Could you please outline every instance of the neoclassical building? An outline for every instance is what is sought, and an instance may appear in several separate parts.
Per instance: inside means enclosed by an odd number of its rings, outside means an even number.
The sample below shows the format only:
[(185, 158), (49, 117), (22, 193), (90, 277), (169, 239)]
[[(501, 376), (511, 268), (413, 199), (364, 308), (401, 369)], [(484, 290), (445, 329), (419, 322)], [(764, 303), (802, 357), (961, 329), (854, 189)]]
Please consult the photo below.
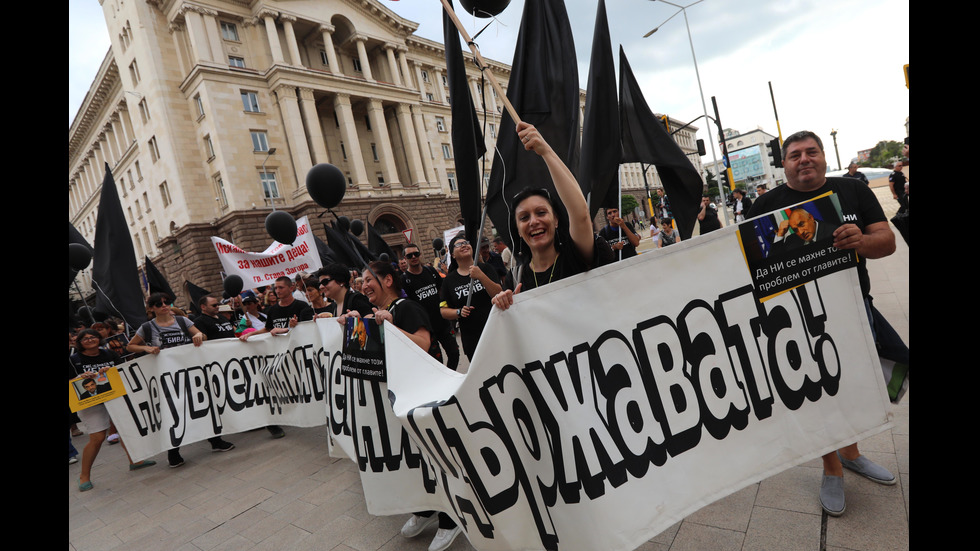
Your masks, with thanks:
[[(413, 228), (416, 242), (425, 243), (460, 222), (450, 132), (451, 120), (443, 45), (414, 35), (418, 25), (397, 15), (378, 0), (100, 0), (112, 44), (69, 131), (69, 219), (89, 241), (93, 239), (105, 163), (112, 169), (138, 259), (149, 256), (176, 289), (186, 280), (214, 290), (220, 289), (220, 265), (208, 238), (218, 235), (247, 250), (262, 250), (270, 243), (262, 222), (273, 207), (311, 218), (317, 235), (324, 237), (319, 223), (333, 219), (306, 194), (305, 175), (314, 164), (325, 162), (338, 166), (347, 176), (347, 193), (336, 213), (373, 223), (395, 249), (406, 243), (401, 230)], [(487, 118), (487, 151), (491, 156), (503, 106), (473, 63), (466, 67), (479, 116)], [(488, 59), (489, 68), (506, 89), (511, 67)], [(623, 166), (627, 187), (643, 187), (638, 167)]]

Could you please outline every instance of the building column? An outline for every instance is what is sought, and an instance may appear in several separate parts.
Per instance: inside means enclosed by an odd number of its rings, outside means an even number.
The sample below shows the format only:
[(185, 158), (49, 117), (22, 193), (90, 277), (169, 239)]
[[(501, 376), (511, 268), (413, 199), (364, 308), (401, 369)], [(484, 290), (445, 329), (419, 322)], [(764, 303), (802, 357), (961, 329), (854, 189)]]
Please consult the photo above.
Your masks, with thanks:
[(415, 68), (416, 77), (418, 84), (418, 88), (421, 102), (425, 102), (428, 101), (425, 90), (425, 82), (422, 75), (422, 66), (421, 62), (413, 60), (413, 65)]
[(406, 163), (408, 167), (410, 180), (414, 185), (419, 186), (426, 182), (422, 161), (417, 140), (413, 130), (413, 122), (410, 110), (408, 105), (400, 102), (396, 107), (397, 116), (406, 158)]
[(433, 77), (433, 87), (436, 92), (435, 97), (439, 102), (444, 103), (448, 103), (445, 96), (445, 92), (444, 88), (442, 84), (442, 73), (440, 69), (436, 68), (432, 71)]
[(342, 138), (344, 142), (348, 165), (351, 170), (354, 185), (362, 189), (371, 189), (371, 181), (368, 180), (354, 120), (349, 94), (337, 93), (334, 98), (334, 107), (337, 114)]
[(499, 112), (498, 107), (496, 94), (496, 90), (491, 86), (489, 90), (490, 100), (490, 104), (492, 109), (495, 114)]
[[(104, 174), (104, 167), (106, 163), (105, 152), (102, 150), (101, 135), (98, 141), (93, 146), (93, 154), (96, 164), (96, 169), (95, 171), (98, 178), (93, 180), (93, 185), (96, 186), (100, 183)], [(93, 187), (93, 193), (96, 188)]]
[(355, 36), (354, 38), (356, 45), (358, 56), (361, 66), (364, 79), (370, 82), (375, 82), (371, 71), (370, 60), (367, 54), (365, 44), (368, 38), (361, 36)]
[(296, 17), (285, 15), (280, 15), (280, 20), (284, 27), (286, 37), (287, 47), (290, 54), (292, 65), (298, 66), (302, 66), (302, 63), (293, 24), (297, 20)]
[(407, 47), (403, 46), (397, 46), (398, 58), (403, 78), (403, 86), (407, 88), (411, 88), (411, 78), (407, 60)]
[(127, 150), (128, 148), (123, 134), (119, 117), (117, 113), (113, 113), (109, 119), (116, 149), (119, 151), (118, 157), (120, 160)]
[(474, 106), (478, 113), (483, 112), (483, 108), (481, 96), (481, 90), (480, 79), (475, 77), (469, 77), (472, 87), (471, 93)]
[(278, 13), (272, 10), (264, 9), (256, 16), (263, 19), (273, 59), (273, 64), (285, 64), (283, 53), (276, 26), (275, 19)]
[(330, 72), (336, 74), (342, 74), (341, 68), (332, 39), (332, 34), (335, 30), (334, 25), (321, 24), (319, 28), (323, 38), (325, 51), (327, 55)]
[(421, 111), (421, 106), (417, 105), (412, 105), (411, 110), (415, 131), (417, 138), (417, 144), (424, 169), (424, 180), (428, 182), (436, 182), (434, 174), (429, 144)]
[(317, 113), (313, 90), (309, 88), (300, 88), (300, 106), (305, 120), (310, 142), (313, 148), (314, 163), (329, 163), (329, 158), (324, 139), (319, 117)]
[(393, 186), (399, 182), (392, 149), (382, 102), (373, 98), (368, 100), (368, 113), (372, 127), (377, 139), (376, 145), (378, 146), (379, 159), (386, 184)]
[(217, 12), (212, 10), (202, 10), (201, 11), (203, 22), (209, 43), (213, 61), (227, 65), (228, 61), (225, 56), (218, 23), (217, 18)]
[(310, 152), (299, 106), (295, 87), (289, 86), (280, 86), (275, 92), (281, 110), (285, 133), (298, 186), (299, 181), (305, 181), (306, 175), (312, 167)]
[(399, 87), (403, 86), (402, 81), (396, 61), (394, 52), (396, 47), (396, 45), (387, 42), (384, 47), (387, 57), (389, 67), (392, 77), (392, 82)]
[(211, 49), (207, 34), (201, 14), (191, 6), (183, 6), (180, 11), (184, 17), (188, 35), (191, 45), (192, 55), (195, 59), (195, 63), (208, 63), (213, 62), (213, 58), (211, 54)]
[(135, 135), (133, 131), (126, 102), (121, 100), (117, 106), (116, 114), (120, 122), (121, 131), (123, 138), (125, 141), (125, 149), (128, 149), (134, 140)]
[(117, 148), (114, 135), (111, 124), (107, 122), (104, 126), (100, 135), (106, 157), (110, 167), (114, 168), (121, 156)]

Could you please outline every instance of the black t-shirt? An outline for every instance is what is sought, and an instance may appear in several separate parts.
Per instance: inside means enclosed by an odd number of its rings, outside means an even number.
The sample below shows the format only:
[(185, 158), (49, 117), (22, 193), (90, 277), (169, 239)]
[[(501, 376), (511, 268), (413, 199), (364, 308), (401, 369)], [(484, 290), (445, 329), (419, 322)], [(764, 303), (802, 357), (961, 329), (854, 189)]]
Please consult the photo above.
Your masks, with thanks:
[[(802, 192), (791, 189), (788, 185), (781, 185), (761, 196), (757, 199), (747, 217), (753, 217), (811, 199), (831, 191), (838, 195), (845, 224), (853, 223), (863, 232), (869, 224), (888, 221), (873, 191), (856, 179), (833, 177), (827, 179), (821, 188), (808, 192)], [(865, 296), (869, 295), (871, 287), (864, 256), (858, 255), (859, 259), (857, 268), (862, 292)]]
[(213, 340), (227, 338), (235, 338), (234, 330), (235, 326), (233, 323), (222, 316), (215, 318), (205, 314), (202, 314), (195, 319), (194, 324), (209, 340)]
[(337, 303), (331, 303), (328, 311), (338, 317), (351, 310), (359, 312), (362, 317), (372, 315), (374, 307), (364, 294), (348, 289), (345, 295), (343, 303), (339, 313), (336, 310)]
[(109, 367), (117, 365), (122, 361), (120, 356), (111, 350), (99, 349), (99, 354), (96, 356), (89, 356), (79, 353), (75, 353), (70, 356), (69, 371), (68, 379), (73, 379), (85, 372), (90, 371), (97, 371), (104, 367)]
[(709, 203), (705, 210), (705, 215), (704, 219), (699, 221), (701, 235), (720, 229), (721, 225), (719, 219), (717, 206), (713, 203)]
[[(524, 264), (521, 273), (522, 292), (584, 272), (594, 267), (608, 264), (613, 262), (618, 258), (613, 253), (605, 239), (595, 236), (593, 257), (589, 263), (583, 260), (578, 250), (567, 233), (563, 233), (561, 237), (558, 257), (553, 265), (546, 270), (535, 274), (531, 268), (529, 261)], [(506, 289), (515, 290), (515, 283), (513, 277), (513, 272), (508, 272), (503, 285)]]
[(298, 321), (309, 321), (313, 319), (314, 312), (307, 302), (295, 300), (288, 306), (283, 306), (279, 304), (273, 305), (266, 310), (267, 319), (266, 324), (266, 328), (270, 330), (274, 328), (289, 328), (289, 320), (294, 316), (298, 317)]
[(414, 301), (406, 299), (398, 299), (386, 308), (392, 315), (392, 324), (408, 333), (414, 333), (420, 328), (424, 328), (430, 332), (430, 346), (427, 352), (435, 359), (442, 361), (438, 342), (435, 337), (429, 317), (426, 312), (420, 304)]
[[(464, 351), (467, 357), (471, 357), (479, 340), (492, 307), (491, 298), (480, 281), (475, 279), (473, 287), (473, 298), (470, 304), (473, 308), (469, 316), (459, 318), (460, 333)], [(460, 275), (457, 270), (451, 270), (444, 280), (441, 291), (442, 300), (450, 307), (456, 309), (462, 308), (466, 305), (469, 289), (470, 276)], [(492, 281), (499, 284), (499, 279), (491, 266), (483, 263), (476, 264)]]
[[(636, 248), (630, 243), (624, 230), (621, 238), (619, 228), (608, 225), (598, 232), (600, 236), (607, 240), (610, 246), (620, 241), (624, 242), (622, 258), (626, 259), (637, 255)], [(632, 233), (636, 234), (636, 231), (632, 223), (626, 221), (626, 223)]]
[(439, 305), (441, 301), (439, 296), (442, 283), (442, 279), (434, 268), (423, 265), (421, 274), (414, 274), (407, 271), (403, 273), (402, 284), (408, 298), (420, 304), (430, 319), (430, 323), (436, 333), (442, 333), (446, 327), (445, 320), (441, 317)]

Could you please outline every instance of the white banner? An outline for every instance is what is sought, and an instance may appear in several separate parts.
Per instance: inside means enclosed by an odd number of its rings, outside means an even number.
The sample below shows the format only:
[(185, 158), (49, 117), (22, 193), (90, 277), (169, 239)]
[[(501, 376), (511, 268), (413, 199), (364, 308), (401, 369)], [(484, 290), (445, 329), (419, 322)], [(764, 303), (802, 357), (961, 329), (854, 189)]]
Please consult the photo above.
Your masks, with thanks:
[(177, 446), (275, 424), (307, 427), (325, 424), (325, 393), (323, 373), (325, 366), (335, 359), (339, 370), (342, 331), (334, 321), (324, 332), (331, 346), (323, 347), (314, 323), (301, 323), (286, 336), (263, 335), (242, 343), (237, 338), (205, 342), (200, 348), (188, 345), (161, 351), (159, 355), (147, 355), (117, 367), (128, 392), (125, 396), (105, 403), (134, 462)]
[(224, 272), (229, 275), (236, 274), (242, 278), (245, 288), (249, 288), (273, 284), (278, 277), (287, 276), (291, 278), (300, 272), (312, 273), (322, 266), (307, 217), (302, 217), (297, 222), (297, 240), (292, 244), (283, 244), (274, 241), (271, 246), (261, 253), (250, 253), (219, 237), (211, 238)]
[(753, 296), (752, 283), (732, 227), (651, 254), (647, 254), (521, 294), (509, 311), (492, 313), (467, 374), (457, 374), (442, 367), (398, 331), (386, 331), (387, 384), (348, 379), (334, 362), (327, 385), (332, 453), (344, 452), (359, 463), (369, 512), (389, 515), (437, 508), (453, 516), (477, 549), (632, 549), (703, 506), (773, 474), (886, 429), (889, 425), (888, 401), (855, 270), (837, 272), (761, 303)]

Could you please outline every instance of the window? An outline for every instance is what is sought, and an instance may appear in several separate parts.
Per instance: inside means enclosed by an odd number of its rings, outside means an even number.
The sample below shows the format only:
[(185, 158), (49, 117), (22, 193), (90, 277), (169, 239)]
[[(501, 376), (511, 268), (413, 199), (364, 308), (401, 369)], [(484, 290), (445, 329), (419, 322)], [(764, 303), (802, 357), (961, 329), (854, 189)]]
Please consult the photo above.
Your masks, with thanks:
[(341, 150), (343, 159), (346, 161), (348, 159), (346, 149), (342, 141), (340, 144), (340, 146)]
[(254, 152), (265, 152), (269, 150), (269, 145), (266, 131), (251, 131), (251, 136)]
[(209, 161), (215, 157), (215, 153), (213, 143), (211, 137), (208, 135), (204, 137), (206, 148), (206, 152)]
[(142, 196), (146, 213), (149, 213), (151, 210), (151, 206), (150, 208), (148, 197), (146, 192), (143, 192)]
[(345, 175), (346, 175), (347, 183), (349, 187), (354, 187), (354, 184), (351, 176), (349, 172), (346, 172)]
[(194, 95), (194, 100), (199, 114), (199, 118), (205, 115), (203, 103), (200, 94)]
[(140, 75), (138, 67), (137, 62), (134, 60), (129, 67), (131, 78), (135, 87), (140, 81)]
[(150, 224), (150, 236), (151, 234), (153, 241), (151, 242), (155, 243), (159, 241), (159, 236), (155, 222), (156, 221), (151, 221)]
[(137, 219), (142, 219), (142, 212), (140, 208), (140, 206), (139, 199), (135, 199), (135, 208), (137, 216)]
[(133, 240), (137, 248), (137, 258), (144, 256), (142, 245), (140, 241), (138, 233), (133, 233)]
[(130, 225), (134, 225), (135, 221), (133, 216), (132, 207), (130, 206), (131, 207), (127, 207), (128, 217)]
[(269, 172), (260, 172), (260, 179), (265, 199), (276, 199), (280, 197), (275, 173)]
[(458, 191), (458, 186), (456, 178), (455, 172), (447, 172), (447, 176), (449, 184), (450, 190), (454, 191)]
[(235, 41), (239, 41), (239, 37), (236, 24), (222, 21), (220, 24), (222, 38), (226, 40)]
[(375, 143), (371, 143), (371, 149), (374, 162), (378, 162), (379, 160), (377, 149), (377, 147)]
[(122, 197), (127, 197), (127, 193), (125, 185), (125, 180), (124, 178), (120, 178), (119, 183), (120, 188), (122, 192)]
[(369, 115), (365, 115), (365, 122), (366, 128), (368, 131), (372, 131), (371, 120), (370, 122), (370, 117)]
[[(127, 170), (127, 175), (130, 181), (130, 189), (133, 189), (133, 183), (132, 170)], [(125, 195), (125, 189), (124, 191), (124, 197)]]
[(443, 86), (448, 87), (448, 82), (447, 77), (446, 75), (442, 75), (442, 80)]
[(353, 56), (352, 61), (355, 72), (362, 72), (362, 67), (359, 58)]
[(495, 124), (491, 123), (490, 122), (489, 127), (490, 134), (492, 138), (496, 138), (496, 131)]
[(436, 125), (439, 132), (447, 132), (446, 128), (445, 121), (444, 117), (438, 117), (438, 115), (435, 119), (436, 121)]
[(453, 158), (450, 144), (444, 143), (442, 145), (442, 150), (444, 159), (449, 160)]
[(427, 71), (426, 70), (422, 70), (421, 72), (422, 76), (422, 81), (428, 83), (429, 81), (429, 76)]
[(329, 63), (327, 53), (325, 50), (320, 50), (320, 56), (322, 65), (326, 67), (329, 67)]
[(139, 102), (138, 106), (141, 117), (142, 122), (145, 124), (151, 119), (147, 103), (145, 98)]
[(432, 102), (434, 101), (434, 97), (432, 93), (426, 93), (426, 95), (427, 101)]
[(154, 163), (160, 158), (160, 154), (155, 136), (150, 138), (148, 143), (148, 147), (151, 157), (151, 159)]
[(241, 96), (243, 107), (245, 112), (253, 112), (257, 113), (260, 112), (258, 103), (257, 94), (256, 92), (246, 91), (241, 91)]
[(216, 197), (217, 201), (222, 208), (226, 208), (228, 204), (225, 188), (223, 182), (223, 180), (219, 174), (214, 177), (214, 182)]
[[(142, 181), (143, 177), (142, 172), (141, 174), (140, 164), (138, 160), (134, 162), (134, 167), (136, 171), (137, 175), (139, 181)], [(133, 189), (133, 182), (131, 178), (131, 189)]]
[(166, 207), (170, 205), (172, 201), (169, 191), (168, 185), (166, 181), (165, 181), (160, 184), (159, 188), (161, 197), (164, 207)]
[(244, 58), (233, 56), (229, 56), (228, 63), (230, 67), (242, 68), (246, 67)]
[(377, 181), (379, 186), (384, 186), (385, 184), (384, 176), (382, 172), (377, 172), (376, 175)]
[(333, 112), (333, 117), (335, 121), (335, 127), (338, 128), (339, 128), (339, 119), (336, 111)]

